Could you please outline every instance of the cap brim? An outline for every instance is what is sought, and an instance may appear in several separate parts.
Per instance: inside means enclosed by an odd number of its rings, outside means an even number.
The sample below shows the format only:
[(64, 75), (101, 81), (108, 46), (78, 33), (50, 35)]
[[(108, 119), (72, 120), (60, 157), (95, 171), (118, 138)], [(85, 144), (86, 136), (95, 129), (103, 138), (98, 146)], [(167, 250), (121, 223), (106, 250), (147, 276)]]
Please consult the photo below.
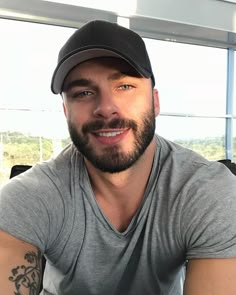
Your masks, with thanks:
[(120, 58), (124, 60), (128, 63), (142, 76), (146, 77), (149, 73), (144, 73), (140, 71), (137, 67), (130, 62), (123, 56), (113, 51), (107, 50), (109, 49), (98, 48), (94, 48), (92, 49), (88, 49), (81, 51), (77, 52), (58, 64), (55, 70), (52, 78), (51, 89), (54, 94), (58, 94), (62, 92), (62, 88), (64, 81), (66, 77), (73, 68), (81, 63), (94, 58), (103, 57), (113, 57)]

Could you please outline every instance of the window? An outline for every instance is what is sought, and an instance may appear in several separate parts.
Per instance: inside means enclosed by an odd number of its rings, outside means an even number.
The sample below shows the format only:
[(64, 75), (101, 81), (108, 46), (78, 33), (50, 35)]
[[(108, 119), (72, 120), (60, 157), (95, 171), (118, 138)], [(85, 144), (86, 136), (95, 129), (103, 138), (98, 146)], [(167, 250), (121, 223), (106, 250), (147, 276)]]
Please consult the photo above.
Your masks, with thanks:
[(200, 114), (213, 115), (225, 115), (226, 105), (226, 89), (227, 67), (227, 50), (215, 48), (161, 41), (150, 39), (144, 39), (151, 59), (153, 69), (156, 79), (156, 87), (159, 89), (161, 101), (161, 112), (176, 113)]
[(1, 46), (0, 49), (0, 62), (1, 66), (0, 75), (1, 84), (0, 101), (0, 185), (8, 179), (11, 167), (15, 164), (27, 164), (32, 165), (39, 161), (46, 160), (58, 153), (64, 145), (68, 143), (68, 135), (66, 122), (62, 110), (62, 104), (61, 97), (53, 95), (50, 90), (50, 84), (51, 78), (57, 59), (58, 52), (61, 47), (74, 30), (74, 29), (16, 21), (0, 19)]
[[(69, 28), (18, 21), (0, 19), (0, 30), (1, 36), (0, 59), (1, 68), (0, 73), (1, 84), (0, 101), (0, 186), (8, 180), (11, 167), (15, 164), (27, 164), (32, 165), (37, 162), (46, 160), (57, 154), (62, 148), (70, 142), (66, 121), (63, 114), (61, 97), (53, 95), (50, 90), (51, 77), (57, 61), (58, 51), (75, 29)], [(149, 52), (156, 80), (156, 86), (159, 92), (161, 109), (161, 113), (157, 120), (156, 132), (160, 135), (196, 151), (210, 160), (216, 160), (225, 158), (226, 126), (226, 99), (227, 77), (227, 50), (216, 48), (176, 43), (144, 38)]]
[(187, 117), (163, 116), (159, 116), (156, 121), (156, 129), (158, 134), (175, 142), (185, 147), (195, 151), (203, 156), (209, 160), (217, 160), (225, 158), (225, 119), (219, 118), (209, 118)]
[(150, 39), (144, 39), (150, 56), (154, 73), (156, 80), (156, 87), (159, 92), (161, 113), (157, 120), (157, 133), (169, 139), (179, 143), (196, 151), (211, 160), (216, 160), (225, 158), (225, 127), (226, 105), (227, 62), (227, 50), (223, 49), (161, 41)]

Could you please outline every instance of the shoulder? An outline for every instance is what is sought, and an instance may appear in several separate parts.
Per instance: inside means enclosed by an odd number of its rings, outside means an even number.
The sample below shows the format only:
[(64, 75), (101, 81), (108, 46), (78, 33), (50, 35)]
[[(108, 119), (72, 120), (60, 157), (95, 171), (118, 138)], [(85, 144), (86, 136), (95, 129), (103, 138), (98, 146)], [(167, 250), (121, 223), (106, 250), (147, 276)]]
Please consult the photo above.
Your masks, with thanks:
[(205, 158), (199, 154), (189, 149), (183, 147), (171, 141), (164, 139), (163, 137), (157, 136), (157, 149), (159, 148), (161, 150), (160, 155), (160, 164), (165, 171), (173, 176), (184, 178), (185, 174), (188, 179), (192, 178), (196, 181), (202, 181), (208, 182), (211, 178), (215, 179), (223, 177), (223, 181), (235, 182), (236, 178), (234, 176), (230, 171), (227, 166), (223, 164), (216, 161), (210, 161)]
[(50, 248), (54, 243), (62, 230), (65, 226), (65, 222), (70, 225), (74, 212), (74, 201), (71, 186), (73, 183), (72, 177), (74, 177), (73, 170), (77, 163), (75, 157), (77, 156), (72, 147), (69, 147), (54, 159), (44, 163), (37, 164), (25, 172), (11, 179), (8, 184), (3, 187), (0, 192), (0, 228), (35, 245), (43, 251)]
[(198, 163), (201, 165), (208, 165), (209, 161), (205, 158), (199, 154), (191, 150), (171, 141), (164, 138), (160, 136), (157, 136), (157, 147), (160, 147), (162, 155), (162, 158), (165, 159), (170, 158), (181, 163), (188, 161), (190, 163)]
[[(217, 207), (221, 206), (223, 208), (227, 202), (232, 205), (232, 211), (236, 206), (236, 177), (225, 165), (216, 161), (209, 161), (200, 155), (192, 151), (175, 144), (160, 137), (159, 142), (161, 150), (160, 163), (160, 173), (159, 178), (165, 190), (169, 192), (172, 197), (173, 202), (178, 200), (184, 211), (181, 212), (191, 212), (197, 208), (202, 208), (203, 213), (207, 207), (210, 208), (212, 206)], [(202, 213), (198, 212), (199, 216)]]
[(187, 251), (187, 258), (228, 257), (232, 257), (236, 255), (236, 236), (235, 232), (236, 212), (236, 177), (225, 165), (216, 161), (209, 161), (200, 155), (194, 152), (162, 138), (158, 138), (159, 146), (161, 150), (160, 155), (160, 174), (159, 179), (163, 180), (159, 186), (163, 192), (163, 204), (166, 204), (169, 209), (167, 216), (169, 222), (173, 221), (175, 228), (175, 232), (178, 237), (180, 243)]
[(25, 172), (11, 179), (0, 191), (1, 195), (1, 201), (4, 197), (9, 198), (17, 198), (20, 196), (31, 199), (34, 198), (47, 200), (49, 196), (54, 199), (59, 196), (62, 195), (66, 196), (66, 193), (70, 191), (70, 187), (71, 179), (74, 168), (80, 157), (73, 146), (71, 145), (67, 147), (55, 158), (45, 162), (36, 164)]

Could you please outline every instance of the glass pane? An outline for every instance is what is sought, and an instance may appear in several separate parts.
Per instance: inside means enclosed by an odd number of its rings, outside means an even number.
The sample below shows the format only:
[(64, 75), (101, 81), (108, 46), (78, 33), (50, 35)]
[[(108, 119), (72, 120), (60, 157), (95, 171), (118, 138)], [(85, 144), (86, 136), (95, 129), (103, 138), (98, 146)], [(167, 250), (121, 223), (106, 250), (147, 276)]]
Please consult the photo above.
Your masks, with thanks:
[(74, 30), (74, 29), (16, 21), (0, 19), (0, 32), (1, 36), (0, 57), (0, 62), (1, 66), (0, 73), (1, 88), (0, 99), (0, 108), (40, 110), (62, 110), (61, 105), (61, 99), (51, 93), (50, 88), (51, 77), (57, 61), (58, 52), (61, 47)]
[(9, 20), (0, 19), (1, 46), (0, 47), (0, 79), (1, 83), (0, 102), (0, 187), (9, 177), (11, 167), (15, 164), (27, 164), (32, 165), (39, 161), (48, 159), (60, 151), (64, 144), (68, 139), (67, 125), (62, 109), (62, 101), (60, 95), (56, 96), (51, 93), (50, 87), (51, 77), (57, 60), (58, 52), (61, 47), (74, 30), (74, 29)]
[(180, 117), (163, 116), (159, 116), (156, 120), (156, 133), (170, 140), (180, 144), (185, 147), (191, 149), (200, 154), (209, 160), (219, 160), (225, 158), (225, 138), (224, 134), (225, 130), (225, 119), (198, 118)]
[(161, 41), (150, 39), (144, 39), (150, 56), (153, 69), (156, 80), (156, 87), (159, 91), (160, 98), (161, 112), (200, 114), (214, 115), (215, 114), (225, 114), (226, 110), (226, 90), (227, 56), (227, 50), (200, 46)]

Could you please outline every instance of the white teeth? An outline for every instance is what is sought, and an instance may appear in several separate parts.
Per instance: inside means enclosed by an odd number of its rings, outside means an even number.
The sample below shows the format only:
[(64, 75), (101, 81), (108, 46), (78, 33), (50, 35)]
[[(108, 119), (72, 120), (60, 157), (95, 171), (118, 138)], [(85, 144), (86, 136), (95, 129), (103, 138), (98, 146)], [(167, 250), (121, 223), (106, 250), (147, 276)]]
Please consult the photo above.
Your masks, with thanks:
[(116, 136), (124, 132), (120, 131), (116, 131), (118, 132), (101, 132), (100, 131), (99, 136), (110, 137)]

